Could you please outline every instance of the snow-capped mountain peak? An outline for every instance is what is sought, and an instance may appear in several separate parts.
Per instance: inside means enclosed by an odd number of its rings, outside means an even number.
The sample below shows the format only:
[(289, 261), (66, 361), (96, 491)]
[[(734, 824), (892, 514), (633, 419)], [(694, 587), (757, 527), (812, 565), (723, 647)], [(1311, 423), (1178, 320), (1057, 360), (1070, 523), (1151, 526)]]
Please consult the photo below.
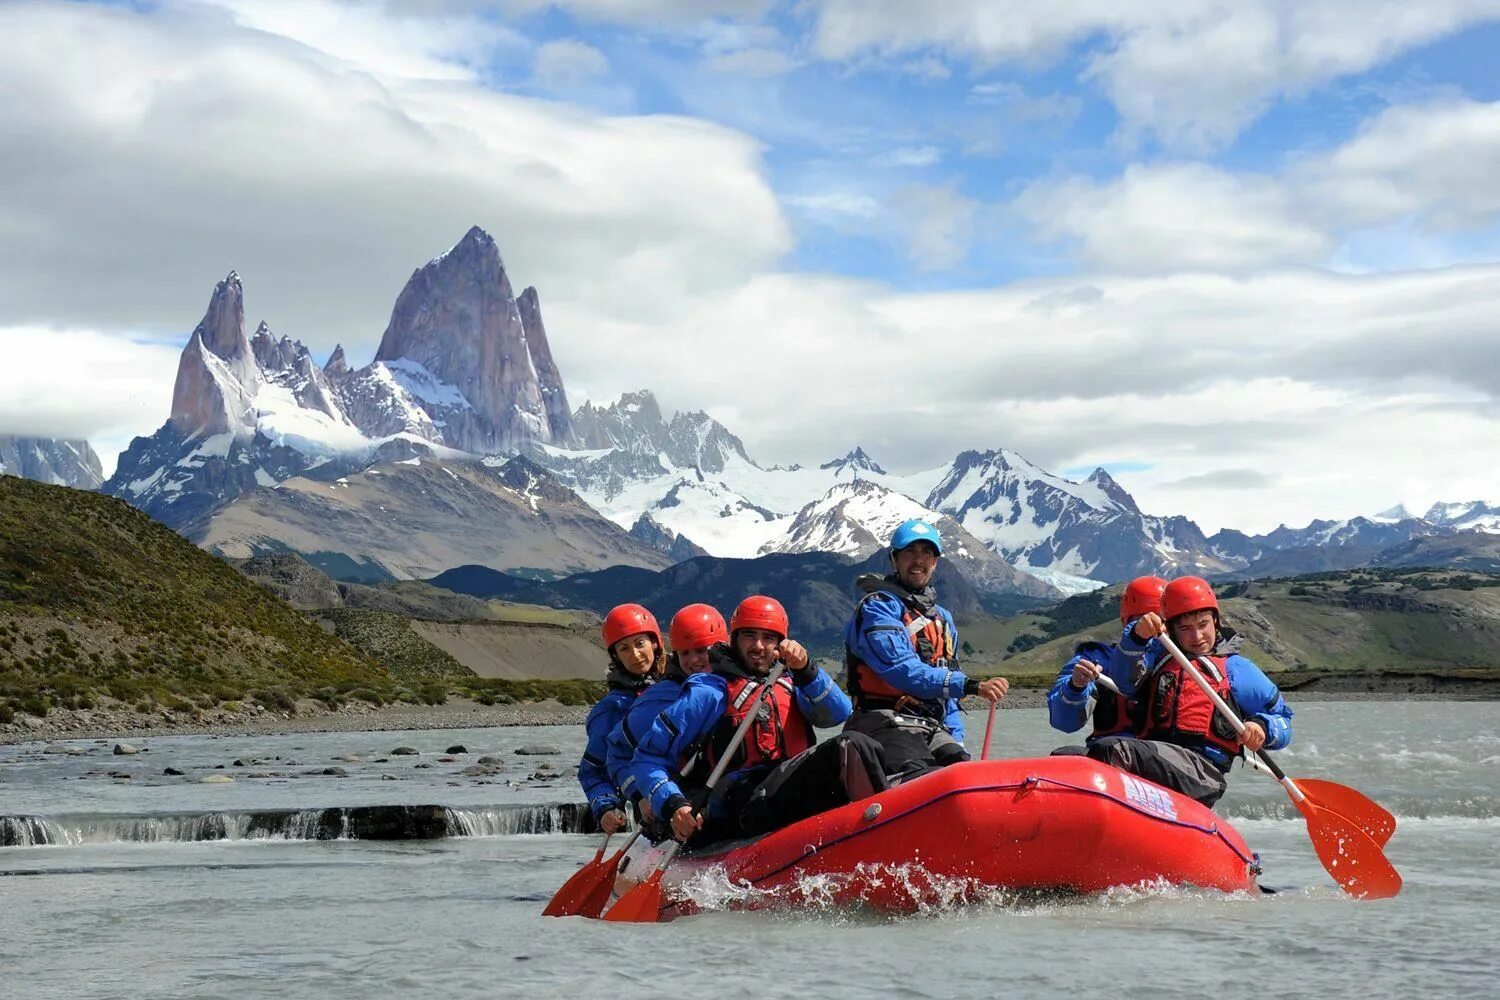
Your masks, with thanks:
[(1500, 533), (1500, 506), (1491, 505), (1481, 501), (1436, 503), (1428, 511), (1425, 518), (1435, 525), (1454, 531), (1478, 530), (1488, 533)]
[(820, 469), (831, 471), (840, 478), (856, 478), (862, 473), (883, 476), (889, 474), (866, 453), (862, 447), (857, 446), (844, 457), (832, 460), (819, 466)]

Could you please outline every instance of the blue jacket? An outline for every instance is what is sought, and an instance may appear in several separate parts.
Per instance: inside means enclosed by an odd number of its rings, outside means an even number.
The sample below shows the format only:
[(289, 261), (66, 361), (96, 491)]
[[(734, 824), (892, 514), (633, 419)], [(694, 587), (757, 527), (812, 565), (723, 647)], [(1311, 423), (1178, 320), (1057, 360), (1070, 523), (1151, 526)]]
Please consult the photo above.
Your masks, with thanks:
[(626, 715), (627, 711), (637, 699), (637, 692), (613, 687), (591, 709), (584, 723), (588, 741), (578, 767), (578, 779), (596, 821), (608, 810), (622, 808), (623, 802), (620, 792), (606, 771), (606, 742), (610, 733)]
[[(1226, 646), (1238, 644), (1221, 642), (1215, 649), (1215, 655), (1227, 655), (1225, 666), (1232, 698), (1244, 721), (1257, 721), (1268, 735), (1263, 750), (1279, 750), (1289, 745), (1292, 739), (1291, 719), (1294, 713), (1286, 704), (1277, 687), (1253, 661), (1235, 652), (1229, 652)], [(1222, 749), (1205, 743), (1191, 747), (1225, 769), (1229, 766), (1230, 758)], [(1163, 648), (1159, 656), (1149, 662), (1152, 669), (1170, 655)], [(1140, 682), (1148, 683), (1149, 673)]]
[[(704, 746), (728, 708), (727, 690), (729, 677), (711, 672), (690, 676), (676, 699), (658, 714), (640, 740), (626, 775), (632, 789), (648, 799), (655, 817), (666, 819), (688, 801), (676, 779), (679, 762), (691, 758)], [(827, 728), (842, 724), (853, 711), (847, 695), (814, 663), (800, 671), (787, 671), (794, 685), (794, 705), (814, 727)], [(751, 776), (751, 769), (743, 768), (724, 775), (725, 786)]]
[(1147, 665), (1158, 663), (1166, 655), (1165, 647), (1154, 637), (1143, 644), (1135, 637), (1133, 630), (1136, 618), (1126, 623), (1120, 639), (1111, 649), (1111, 658), (1108, 663), (1102, 664), (1125, 696), (1135, 698), (1137, 687), (1144, 676)]
[[(958, 742), (963, 743), (965, 730), (959, 703), (968, 677), (952, 662), (925, 664), (917, 654), (903, 620), (905, 606), (898, 596), (878, 589), (861, 601), (845, 629), (845, 645), (851, 655), (868, 666), (891, 687), (919, 699), (940, 701), (943, 706), (943, 725)], [(957, 635), (956, 626), (950, 613), (939, 605), (933, 609)]]
[(630, 765), (641, 738), (648, 730), (658, 714), (676, 700), (686, 683), (688, 678), (669, 674), (652, 685), (630, 704), (628, 710), (608, 735), (606, 742), (605, 769), (609, 778), (628, 802), (640, 797), (630, 773)]
[(1069, 733), (1078, 731), (1089, 721), (1089, 700), (1095, 693), (1095, 682), (1091, 681), (1080, 691), (1071, 685), (1071, 673), (1079, 662), (1086, 659), (1102, 667), (1107, 668), (1114, 654), (1114, 646), (1088, 640), (1078, 646), (1073, 657), (1062, 667), (1047, 697), (1050, 724), (1055, 729)]

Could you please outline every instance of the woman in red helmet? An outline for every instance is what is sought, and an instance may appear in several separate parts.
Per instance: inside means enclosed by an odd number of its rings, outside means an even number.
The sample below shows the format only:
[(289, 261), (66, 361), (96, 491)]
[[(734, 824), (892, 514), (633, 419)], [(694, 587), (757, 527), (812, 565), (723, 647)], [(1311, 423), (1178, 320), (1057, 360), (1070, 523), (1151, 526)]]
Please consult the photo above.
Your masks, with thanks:
[[(1076, 732), (1092, 717), (1093, 726), (1084, 746), (1059, 747), (1053, 754), (1084, 754), (1088, 746), (1106, 736), (1132, 732), (1135, 727), (1136, 700), (1104, 689), (1097, 684), (1098, 678), (1107, 672), (1121, 692), (1134, 690), (1133, 668), (1140, 655), (1121, 655), (1121, 645), (1089, 641), (1078, 645), (1072, 658), (1064, 665), (1048, 695), (1049, 723), (1062, 732)], [(1120, 620), (1128, 635), (1137, 620), (1148, 613), (1160, 614), (1167, 581), (1157, 576), (1142, 576), (1129, 582), (1122, 593), (1119, 608)]]
[(1250, 660), (1238, 653), (1239, 639), (1231, 629), (1221, 625), (1218, 602), (1208, 582), (1196, 577), (1181, 577), (1170, 582), (1162, 595), (1162, 614), (1146, 613), (1134, 625), (1133, 634), (1144, 641), (1166, 632), (1246, 725), (1242, 739), (1216, 711), (1210, 699), (1165, 649), (1147, 654), (1146, 672), (1136, 689), (1142, 708), (1137, 737), (1111, 736), (1095, 741), (1088, 755), (1185, 794), (1211, 806), (1224, 794), (1228, 769), (1242, 748), (1252, 751), (1280, 749), (1291, 742), (1291, 713), (1275, 684)]
[(613, 608), (605, 618), (602, 628), (603, 641), (609, 657), (608, 692), (590, 711), (585, 722), (587, 744), (578, 768), (578, 777), (594, 817), (601, 829), (612, 834), (626, 823), (622, 795), (608, 775), (606, 767), (607, 738), (639, 695), (662, 674), (665, 658), (659, 626), (650, 612), (639, 604), (625, 604)]
[[(731, 617), (729, 657), (714, 662), (712, 671), (690, 677), (678, 698), (660, 714), (641, 739), (628, 772), (654, 815), (670, 823), (673, 835), (695, 846), (725, 838), (761, 834), (885, 789), (884, 764), (878, 743), (860, 734), (843, 734), (815, 746), (814, 727), (830, 728), (846, 721), (852, 708), (849, 698), (788, 634), (788, 617), (780, 603), (767, 596), (745, 598)], [(788, 670), (767, 693), (733, 762), (711, 797), (704, 794), (703, 783), (749, 711), (760, 685), (778, 659)], [(694, 762), (680, 774), (683, 761)]]

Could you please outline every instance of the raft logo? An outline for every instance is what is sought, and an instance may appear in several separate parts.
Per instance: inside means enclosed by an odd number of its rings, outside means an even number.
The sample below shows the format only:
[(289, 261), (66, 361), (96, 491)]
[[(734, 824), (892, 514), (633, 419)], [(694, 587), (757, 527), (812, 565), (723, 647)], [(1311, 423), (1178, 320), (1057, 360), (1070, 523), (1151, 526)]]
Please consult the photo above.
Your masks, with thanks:
[(1159, 817), (1173, 820), (1177, 819), (1177, 812), (1169, 794), (1161, 788), (1148, 784), (1128, 775), (1121, 775), (1127, 799), (1131, 804)]

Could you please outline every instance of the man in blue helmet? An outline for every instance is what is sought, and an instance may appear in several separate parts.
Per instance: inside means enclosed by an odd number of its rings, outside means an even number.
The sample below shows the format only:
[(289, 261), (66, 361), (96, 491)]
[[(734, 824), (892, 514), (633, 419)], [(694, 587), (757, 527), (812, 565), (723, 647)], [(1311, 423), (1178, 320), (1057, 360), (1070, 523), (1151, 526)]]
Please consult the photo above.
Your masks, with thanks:
[(898, 526), (891, 540), (892, 572), (883, 577), (871, 573), (857, 581), (862, 595), (845, 632), (848, 687), (855, 709), (844, 730), (866, 734), (881, 743), (892, 779), (909, 779), (935, 768), (970, 759), (963, 745), (964, 731), (959, 698), (977, 694), (994, 704), (1009, 691), (1005, 678), (978, 679), (967, 677), (956, 665), (957, 631), (952, 615), (938, 604), (932, 582), (943, 549), (938, 529), (922, 519), (911, 519)]

